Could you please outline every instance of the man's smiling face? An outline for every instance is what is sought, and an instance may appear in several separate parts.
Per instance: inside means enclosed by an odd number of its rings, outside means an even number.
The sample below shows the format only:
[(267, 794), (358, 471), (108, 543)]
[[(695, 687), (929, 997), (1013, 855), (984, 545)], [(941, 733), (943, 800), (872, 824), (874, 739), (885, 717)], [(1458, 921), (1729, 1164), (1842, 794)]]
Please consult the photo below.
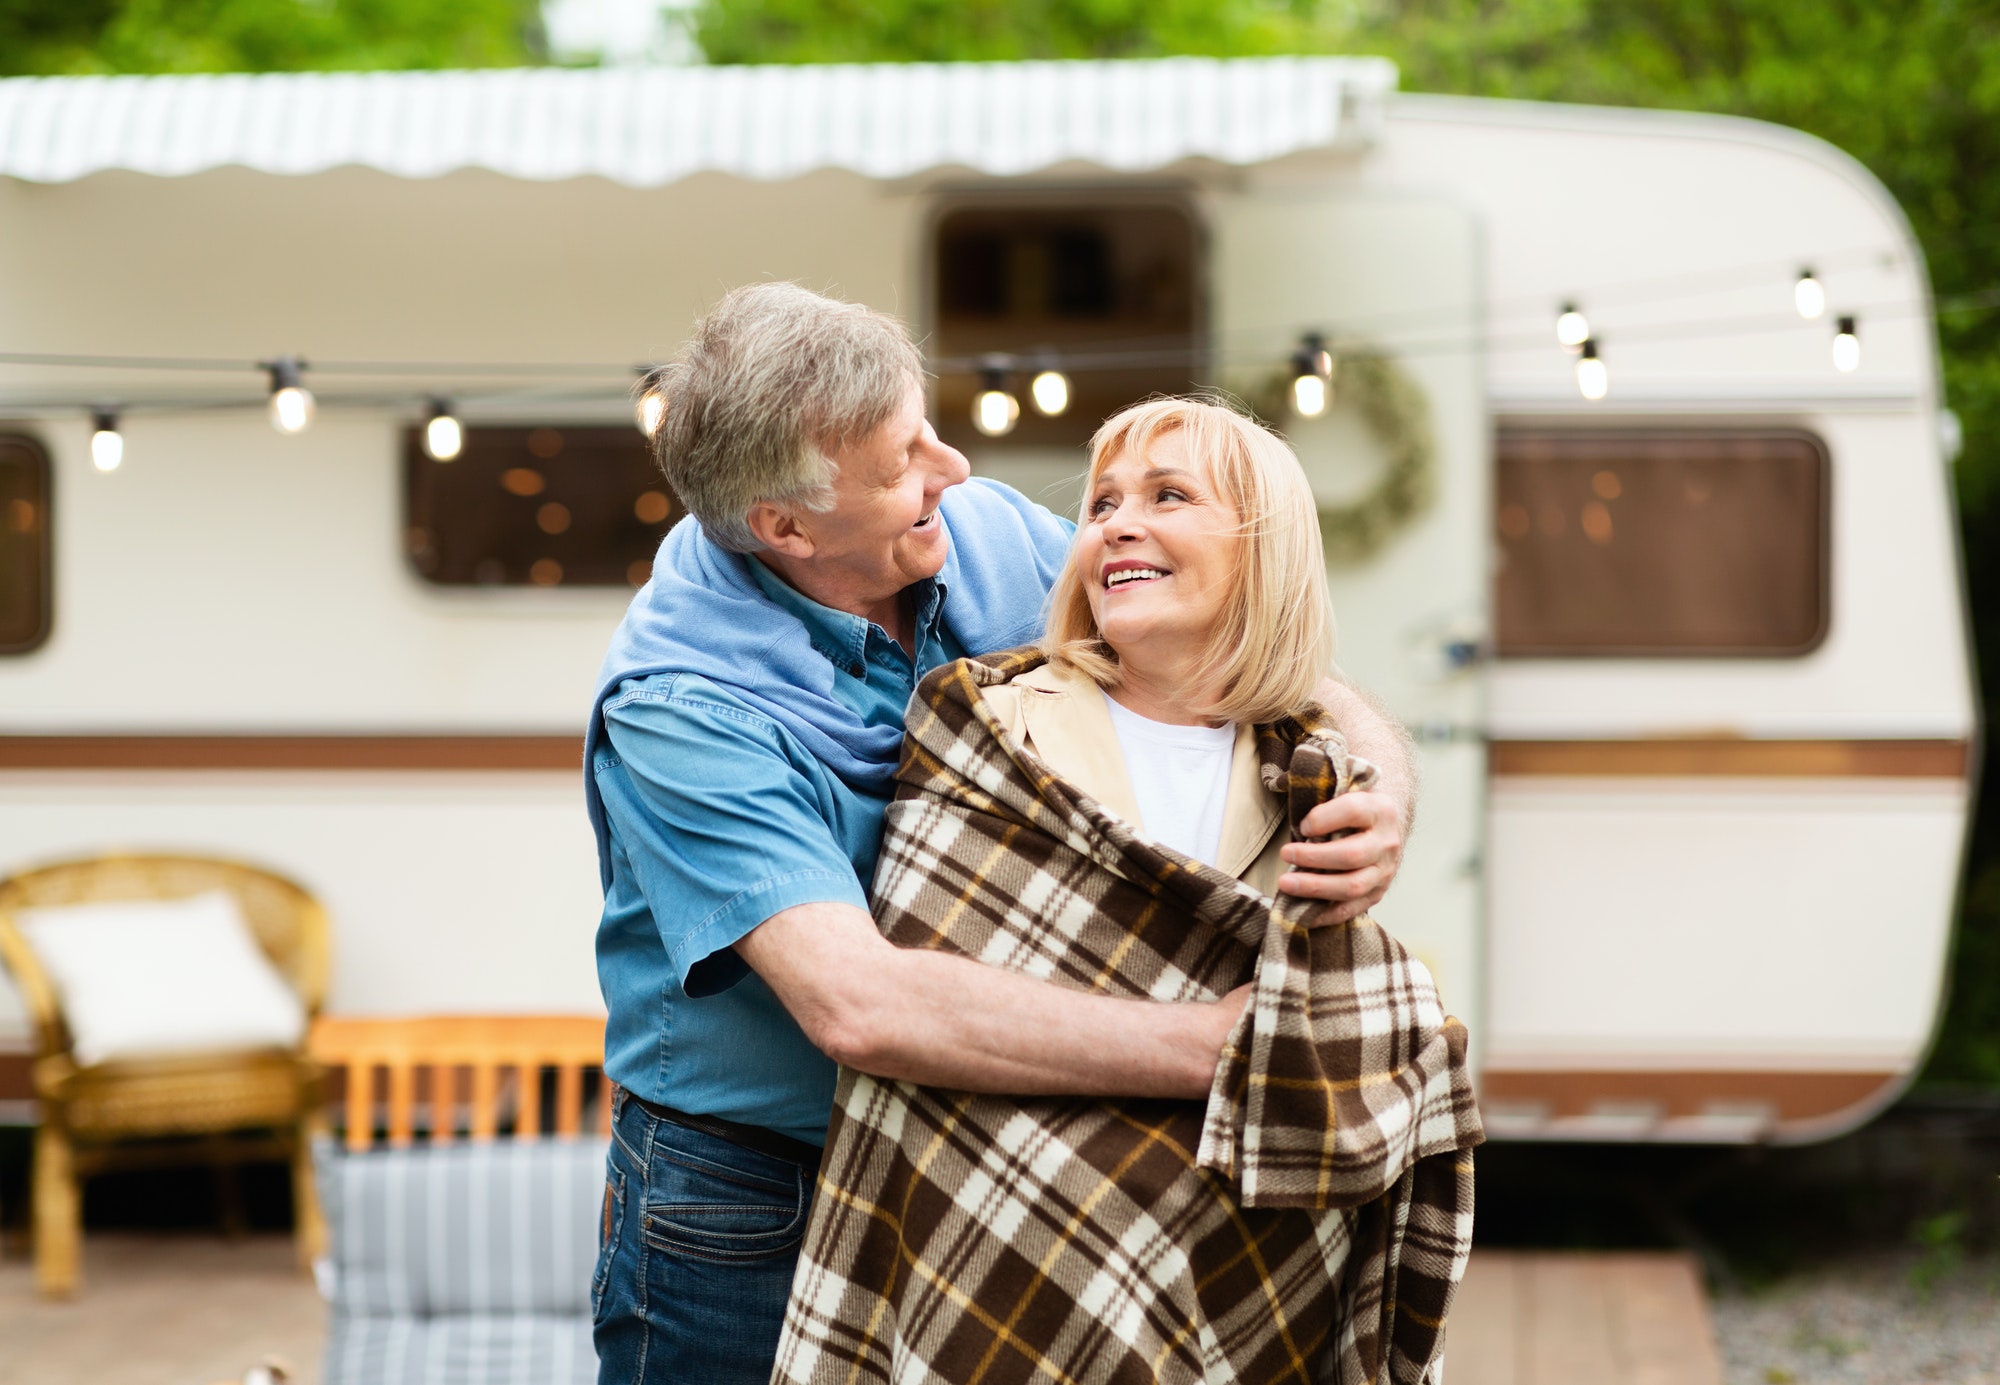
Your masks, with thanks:
[(967, 479), (970, 465), (962, 454), (940, 441), (926, 417), (923, 389), (913, 381), (901, 407), (871, 435), (834, 453), (833, 507), (826, 512), (798, 511), (794, 519), (811, 541), (811, 555), (804, 559), (817, 600), (854, 611), (890, 599), (916, 581), (938, 574), (948, 554), (948, 538), (937, 510), (943, 491)]

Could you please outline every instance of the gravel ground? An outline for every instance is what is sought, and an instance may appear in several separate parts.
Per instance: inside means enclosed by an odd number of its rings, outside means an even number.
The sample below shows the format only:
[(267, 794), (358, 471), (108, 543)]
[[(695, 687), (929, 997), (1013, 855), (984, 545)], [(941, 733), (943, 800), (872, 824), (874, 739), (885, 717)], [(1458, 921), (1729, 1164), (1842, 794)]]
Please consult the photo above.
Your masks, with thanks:
[(1953, 1256), (1903, 1252), (1842, 1260), (1787, 1278), (1765, 1290), (1717, 1295), (1712, 1306), (1728, 1385), (2000, 1385), (2000, 1259), (1963, 1260)]

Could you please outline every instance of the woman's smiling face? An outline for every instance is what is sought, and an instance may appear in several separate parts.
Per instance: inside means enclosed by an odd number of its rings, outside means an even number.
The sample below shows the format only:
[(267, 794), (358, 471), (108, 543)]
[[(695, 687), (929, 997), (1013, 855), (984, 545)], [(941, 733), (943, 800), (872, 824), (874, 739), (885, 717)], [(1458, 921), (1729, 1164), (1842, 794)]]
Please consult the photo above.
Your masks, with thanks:
[(1102, 467), (1092, 483), (1078, 540), (1077, 560), (1097, 629), (1126, 663), (1143, 647), (1146, 662), (1156, 664), (1191, 658), (1204, 649), (1229, 597), (1241, 548), (1240, 519), (1235, 506), (1217, 490), (1205, 465), (1189, 456), (1184, 433), (1177, 429), (1151, 438), (1141, 452), (1123, 450)]

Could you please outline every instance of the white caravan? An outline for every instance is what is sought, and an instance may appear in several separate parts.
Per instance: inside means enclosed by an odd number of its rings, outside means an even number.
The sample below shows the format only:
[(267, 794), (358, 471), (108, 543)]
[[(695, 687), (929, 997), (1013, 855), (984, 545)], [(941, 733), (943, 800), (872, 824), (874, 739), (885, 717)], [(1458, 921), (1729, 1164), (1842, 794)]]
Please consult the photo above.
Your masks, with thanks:
[[(1810, 1140), (1854, 1125), (1895, 1095), (1925, 1054), (1943, 991), (1976, 725), (1928, 284), (1918, 248), (1894, 201), (1855, 161), (1800, 133), (1730, 118), (1406, 95), (1373, 59), (0, 81), (0, 788), (0, 870), (123, 846), (194, 850), (269, 864), (320, 893), (336, 920), (336, 1012), (555, 1011), (595, 1008), (596, 871), (578, 789), (578, 736), (601, 650), (675, 507), (646, 470), (632, 383), (728, 285), (785, 276), (906, 315), (934, 357), (939, 425), (987, 472), (1066, 506), (1095, 419), (1148, 391), (1218, 383), (1256, 402), (1291, 435), (1325, 503), (1344, 669), (1416, 730), (1424, 781), (1420, 821), (1383, 920), (1427, 957), (1473, 1036), (1490, 1130), (1498, 1137), (1707, 1141)], [(295, 436), (266, 420), (290, 355), (319, 409)], [(452, 461), (424, 449), (434, 412), (463, 427)], [(1061, 374), (1069, 406), (1037, 407), (1041, 372)]]

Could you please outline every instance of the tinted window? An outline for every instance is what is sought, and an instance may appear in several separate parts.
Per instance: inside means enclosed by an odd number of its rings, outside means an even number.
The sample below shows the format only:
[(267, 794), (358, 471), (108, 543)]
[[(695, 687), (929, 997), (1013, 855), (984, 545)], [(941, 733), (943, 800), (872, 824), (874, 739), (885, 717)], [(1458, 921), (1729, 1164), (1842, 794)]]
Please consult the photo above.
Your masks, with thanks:
[(1828, 619), (1828, 462), (1819, 440), (1796, 432), (1550, 432), (1504, 431), (1499, 438), (1495, 517), (1501, 562), (1496, 591), (1496, 643), (1501, 655), (1795, 655), (1809, 651), (1823, 639)]
[(416, 571), (439, 585), (531, 586), (638, 586), (646, 580), (658, 543), (681, 511), (654, 463), (647, 440), (632, 427), (543, 427), (531, 428), (468, 427), (459, 457), (438, 463), (423, 452), (419, 429), (410, 429), (404, 448), (406, 551)]
[(0, 654), (26, 653), (47, 639), (51, 622), (50, 470), (46, 456), (34, 441), (21, 436), (0, 436)]
[[(940, 371), (937, 422), (944, 440), (962, 448), (991, 446), (972, 428), (969, 415), (980, 374), (964, 364), (990, 353), (1010, 354), (1018, 361), (1006, 384), (1023, 402), (1018, 426), (1004, 439), (1008, 447), (1080, 446), (1107, 415), (1154, 393), (1185, 393), (1200, 381), (1200, 297), (1196, 228), (1188, 212), (1177, 204), (1135, 201), (1116, 205), (975, 203), (949, 208), (937, 222), (934, 258), (936, 319), (927, 350), (961, 367)], [(1042, 357), (1064, 368), (1071, 378), (1072, 403), (1060, 417), (1043, 417), (1028, 405), (1027, 382)]]

